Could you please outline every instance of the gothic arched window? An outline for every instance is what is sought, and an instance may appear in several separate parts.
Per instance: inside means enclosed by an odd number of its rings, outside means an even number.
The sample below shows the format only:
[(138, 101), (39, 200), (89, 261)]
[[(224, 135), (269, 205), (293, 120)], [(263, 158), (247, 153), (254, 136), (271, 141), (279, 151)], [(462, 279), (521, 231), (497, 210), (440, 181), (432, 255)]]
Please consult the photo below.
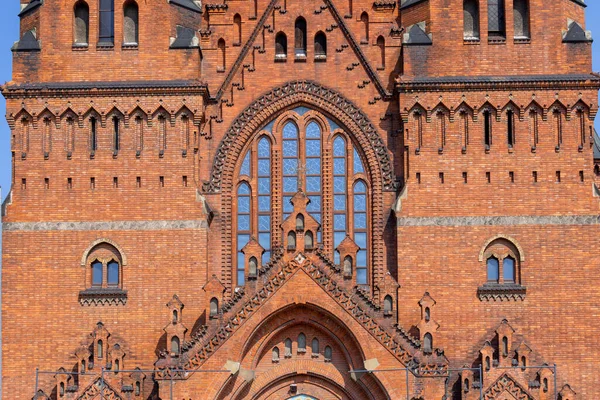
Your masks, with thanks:
[(315, 36), (314, 45), (315, 55), (315, 59), (325, 59), (327, 55), (327, 41), (326, 36), (323, 32), (319, 31)]
[(385, 40), (383, 36), (379, 36), (377, 39), (377, 47), (379, 48), (380, 54), (380, 63), (378, 67), (381, 69), (385, 69), (386, 60), (385, 59)]
[(89, 6), (85, 1), (81, 0), (82, 1), (77, 2), (74, 8), (74, 43), (77, 45), (87, 45), (89, 41)]
[(278, 59), (285, 59), (287, 56), (287, 38), (284, 32), (278, 32), (275, 38), (275, 58)]
[(528, 0), (514, 0), (513, 3), (514, 27), (514, 37), (517, 39), (527, 39), (530, 37), (529, 24), (529, 7)]
[(242, 41), (242, 25), (241, 16), (238, 14), (236, 14), (233, 19), (234, 25), (234, 37), (236, 41), (237, 42), (233, 44), (235, 45), (240, 45)]
[(113, 46), (114, 44), (114, 0), (99, 0), (99, 41), (101, 44)]
[(363, 36), (361, 39), (361, 43), (364, 44), (368, 43), (369, 37), (369, 17), (367, 13), (363, 12), (361, 15), (360, 19), (363, 25)]
[(124, 44), (127, 45), (137, 45), (139, 36), (139, 23), (138, 19), (139, 11), (137, 3), (133, 0), (130, 0), (125, 4), (124, 9), (124, 19), (123, 24)]
[(464, 23), (464, 39), (469, 40), (478, 40), (480, 36), (479, 29), (479, 7), (478, 0), (464, 0), (463, 5)]
[[(253, 237), (258, 238), (259, 243), (265, 250), (261, 265), (267, 264), (271, 258), (273, 246), (294, 250), (298, 244), (297, 235), (304, 231), (304, 248), (308, 250), (322, 246), (336, 264), (341, 265), (342, 261), (336, 249), (348, 235), (361, 247), (355, 260), (351, 260), (350, 273), (356, 271), (358, 284), (368, 284), (369, 181), (359, 150), (353, 143), (353, 137), (329, 117), (307, 107), (298, 107), (286, 112), (267, 124), (245, 145), (237, 169), (237, 184), (233, 201), (234, 216), (233, 235), (237, 256), (233, 258), (236, 265), (233, 272), (237, 277), (237, 286), (244, 285), (247, 260), (241, 250)], [(301, 216), (295, 213), (291, 200), (300, 190), (307, 196), (308, 202)], [(280, 223), (294, 214), (294, 227), (282, 232)], [(309, 228), (308, 222), (314, 220), (323, 225), (319, 229)], [(323, 222), (324, 212), (334, 215)], [(326, 162), (331, 168), (323, 168)]]
[(306, 35), (307, 27), (306, 20), (301, 17), (297, 17), (295, 24), (295, 56), (306, 57), (306, 51), (307, 33)]

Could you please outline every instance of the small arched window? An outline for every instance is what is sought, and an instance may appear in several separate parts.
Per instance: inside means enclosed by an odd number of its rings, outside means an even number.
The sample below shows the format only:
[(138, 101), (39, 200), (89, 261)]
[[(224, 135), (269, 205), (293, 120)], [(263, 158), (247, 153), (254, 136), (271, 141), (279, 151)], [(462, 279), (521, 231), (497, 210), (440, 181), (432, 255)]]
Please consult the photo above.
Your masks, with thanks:
[(103, 264), (99, 261), (95, 261), (91, 264), (92, 272), (92, 285), (95, 286), (101, 286), (103, 281)]
[(296, 233), (292, 231), (291, 230), (288, 234), (288, 250), (295, 250), (296, 248)]
[(318, 355), (320, 351), (320, 346), (318, 338), (313, 338), (312, 342), (311, 349), (313, 355)]
[(463, 0), (464, 30), (464, 36), (463, 34), (465, 40), (479, 40), (480, 35), (479, 24), (479, 5), (478, 0)]
[(319, 31), (315, 36), (314, 43), (315, 59), (326, 59), (327, 55), (327, 39), (325, 34), (321, 31)]
[(487, 261), (487, 278), (488, 282), (498, 282), (499, 278), (499, 261), (498, 259), (494, 257), (490, 257)]
[(424, 336), (423, 343), (423, 352), (427, 354), (428, 354), (432, 353), (433, 345), (433, 339), (431, 334), (430, 333), (426, 333)]
[(290, 338), (287, 338), (284, 342), (285, 351), (285, 355), (286, 357), (290, 357), (292, 354), (292, 342)]
[(134, 0), (130, 0), (124, 4), (124, 18), (123, 25), (124, 45), (137, 45), (139, 36), (139, 11), (137, 3)]
[(278, 32), (275, 39), (275, 55), (276, 59), (283, 59), (287, 58), (287, 38), (284, 32)]
[(304, 215), (302, 214), (298, 214), (296, 218), (296, 230), (299, 231), (304, 231), (304, 220), (305, 222)]
[(490, 149), (492, 142), (492, 115), (490, 111), (489, 110), (485, 110), (483, 114), (484, 118), (484, 144), (486, 149)]
[(524, 372), (526, 369), (527, 365), (526, 361), (526, 357), (524, 356), (522, 356), (521, 359), (521, 367), (523, 368), (521, 368)]
[(549, 391), (549, 387), (548, 380), (549, 379), (545, 378), (543, 380), (543, 392), (545, 393)]
[(306, 352), (306, 338), (305, 334), (301, 333), (300, 333), (298, 337), (298, 352)]
[(96, 351), (96, 355), (99, 359), (103, 358), (103, 342), (102, 340), (98, 340), (97, 342)]
[(488, 355), (485, 359), (485, 370), (488, 371), (491, 369), (491, 361), (489, 356)]
[(135, 395), (137, 396), (141, 395), (141, 383), (138, 381), (136, 381), (135, 384)]
[(248, 269), (248, 273), (250, 277), (256, 277), (257, 273), (257, 260), (255, 257), (251, 257), (249, 261)]
[(429, 322), (431, 318), (431, 312), (429, 307), (426, 307), (425, 310), (425, 318), (424, 316), (425, 322)]
[(465, 379), (464, 382), (463, 387), (463, 391), (466, 393), (468, 393), (470, 389), (470, 384), (469, 379)]
[(180, 349), (180, 341), (178, 337), (177, 336), (173, 336), (171, 339), (171, 351), (172, 355), (179, 355)]
[(380, 56), (380, 61), (379, 68), (381, 69), (385, 69), (386, 60), (385, 59), (385, 40), (383, 36), (379, 36), (377, 39), (377, 47), (379, 48)]
[(217, 47), (218, 47), (218, 69), (217, 67), (218, 72), (224, 72), (226, 68), (226, 45), (225, 41), (222, 37), (221, 39), (219, 39)]
[(349, 255), (344, 258), (343, 271), (344, 276), (351, 276), (353, 272), (353, 264), (352, 259)]
[(65, 386), (64, 382), (60, 382), (59, 391), (60, 398), (61, 396), (62, 398), (65, 394)]
[(113, 371), (115, 374), (119, 372), (120, 367), (120, 363), (119, 359), (115, 359), (114, 362), (114, 367)]
[(219, 307), (217, 298), (212, 298), (210, 302), (210, 317), (216, 317), (218, 314), (218, 309)]
[(515, 260), (511, 257), (510, 256), (503, 259), (503, 263), (502, 267), (503, 271), (503, 278), (505, 282), (515, 282)]
[(233, 21), (234, 25), (234, 37), (236, 41), (233, 45), (240, 45), (242, 41), (242, 20), (240, 14), (236, 14), (234, 17)]
[(295, 55), (298, 57), (306, 57), (306, 45), (307, 39), (306, 41), (307, 35), (306, 36), (307, 27), (306, 20), (302, 17), (298, 17), (295, 22)]
[(99, 0), (99, 40), (100, 44), (108, 45), (110, 46), (114, 45), (114, 0)]
[(97, 138), (97, 120), (95, 117), (91, 117), (89, 121), (90, 121), (90, 138), (89, 142), (90, 146), (89, 145), (90, 149), (91, 152), (95, 152), (98, 148), (97, 143), (98, 143)]
[(119, 118), (115, 116), (115, 117), (112, 118), (113, 126), (113, 150), (116, 154), (120, 149), (120, 122)]
[(81, 360), (80, 369), (80, 374), (85, 374), (86, 368), (86, 362), (85, 360)]
[(363, 26), (363, 35), (361, 39), (361, 43), (364, 44), (368, 44), (369, 38), (369, 17), (367, 13), (368, 12), (363, 12), (361, 15), (360, 19)]
[(76, 3), (74, 9), (74, 41), (75, 45), (87, 46), (89, 42), (89, 6), (85, 1), (81, 0)]
[(513, 0), (514, 31), (515, 39), (527, 39), (530, 37), (529, 22), (529, 7), (528, 0)]
[(314, 247), (314, 237), (312, 232), (311, 231), (307, 231), (305, 237), (305, 249), (308, 250), (312, 250)]
[(280, 354), (279, 349), (278, 347), (274, 347), (272, 350), (272, 361), (276, 362), (279, 361)]
[(506, 336), (503, 336), (502, 341), (502, 355), (503, 357), (507, 357), (509, 348), (508, 339)]
[(117, 286), (119, 283), (119, 262), (113, 260), (107, 263), (107, 284), (110, 286)]
[(324, 351), (324, 355), (325, 361), (331, 361), (332, 359), (332, 349), (330, 346), (326, 346)]
[(513, 111), (512, 110), (508, 110), (506, 114), (507, 120), (507, 143), (509, 148), (510, 148), (514, 147), (515, 141), (515, 116)]
[(393, 301), (391, 296), (387, 295), (384, 299), (384, 313), (389, 314), (392, 312), (393, 308)]
[(178, 320), (178, 314), (177, 310), (173, 310), (172, 317), (172, 322), (173, 324), (177, 324)]

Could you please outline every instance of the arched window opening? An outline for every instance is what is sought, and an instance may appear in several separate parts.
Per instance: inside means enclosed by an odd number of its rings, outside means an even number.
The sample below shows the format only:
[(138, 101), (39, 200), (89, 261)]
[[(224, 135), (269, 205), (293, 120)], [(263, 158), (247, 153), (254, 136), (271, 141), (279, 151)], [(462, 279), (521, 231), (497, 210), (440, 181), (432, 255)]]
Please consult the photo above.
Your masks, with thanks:
[(332, 349), (330, 346), (326, 346), (324, 352), (324, 357), (325, 361), (331, 361), (332, 359)]
[(318, 338), (313, 338), (311, 346), (312, 355), (318, 355), (320, 351), (320, 346)]
[(553, 125), (555, 136), (556, 143), (556, 147), (557, 151), (561, 147), (562, 143), (562, 114), (560, 110), (556, 109), (553, 111), (554, 127)]
[(89, 7), (86, 2), (80, 1), (75, 4), (74, 11), (74, 45), (87, 46), (89, 42)]
[(284, 126), (282, 134), (283, 138), (282, 143), (283, 147), (282, 151), (283, 157), (283, 219), (287, 218), (293, 210), (291, 199), (296, 193), (299, 187), (299, 182), (298, 178), (299, 172), (299, 131), (297, 126), (292, 122), (287, 122)]
[(178, 314), (177, 310), (173, 310), (172, 317), (172, 322), (173, 324), (177, 324), (178, 320)]
[(91, 117), (90, 120), (90, 150), (91, 152), (95, 152), (98, 148), (97, 143), (98, 143), (97, 138), (97, 120), (95, 117)]
[(549, 379), (545, 378), (543, 380), (543, 391), (544, 393), (548, 392), (549, 388), (548, 380)]
[(312, 250), (314, 247), (314, 239), (313, 234), (311, 231), (307, 231), (305, 237), (305, 249), (308, 250)]
[(65, 386), (64, 382), (60, 382), (59, 391), (60, 398), (61, 396), (62, 398), (65, 394)]
[(117, 286), (119, 283), (119, 263), (113, 260), (114, 261), (110, 261), (107, 265), (107, 284), (110, 286)]
[(529, 7), (528, 0), (513, 0), (514, 31), (514, 35), (515, 39), (527, 39), (530, 37), (529, 20)]
[(97, 342), (96, 351), (96, 357), (99, 359), (103, 358), (103, 342), (102, 340), (98, 340)]
[(529, 114), (530, 120), (530, 132), (532, 144), (532, 148), (535, 150), (536, 149), (539, 142), (538, 119), (538, 113), (536, 110), (532, 110)]
[(99, 0), (99, 43), (103, 45), (114, 46), (114, 0)]
[(488, 355), (485, 359), (485, 370), (488, 371), (491, 369), (491, 360), (489, 356)]
[(346, 256), (344, 259), (343, 268), (343, 272), (346, 277), (352, 276), (353, 270), (353, 262), (351, 257), (350, 256)]
[(245, 254), (240, 250), (250, 241), (251, 233), (251, 190), (249, 185), (244, 182), (238, 187), (237, 200), (237, 250), (238, 254), (237, 261), (237, 286), (243, 286), (245, 283)]
[(219, 305), (218, 304), (218, 299), (216, 298), (212, 298), (210, 301), (210, 317), (216, 317), (218, 314)]
[(392, 314), (391, 313), (393, 309), (393, 301), (391, 296), (387, 295), (384, 299), (384, 313), (388, 314)]
[(288, 240), (288, 250), (296, 250), (296, 233), (292, 231), (290, 231), (287, 238)]
[(440, 153), (444, 151), (443, 150), (445, 146), (446, 140), (446, 116), (444, 112), (443, 111), (439, 111), (436, 113), (437, 121), (438, 140), (439, 146), (438, 150)]
[(298, 214), (296, 218), (296, 230), (302, 232), (300, 231), (304, 231), (304, 220), (305, 222), (304, 215), (302, 214)]
[(326, 59), (327, 55), (327, 39), (325, 34), (324, 33), (320, 31), (315, 35), (314, 46), (315, 55), (315, 59), (322, 59), (320, 60)]
[(368, 275), (367, 270), (368, 266), (367, 225), (366, 218), (367, 208), (367, 187), (363, 181), (357, 181), (354, 186), (354, 240), (359, 248), (356, 261), (356, 284), (368, 284)]
[(262, 256), (262, 263), (265, 264), (271, 259), (271, 167), (271, 143), (266, 137), (262, 137), (258, 143), (257, 161), (258, 203), (258, 237), (259, 243), (265, 251)]
[(516, 281), (515, 276), (515, 261), (516, 260), (511, 257), (507, 257), (503, 259), (503, 263), (502, 267), (503, 271), (503, 276), (504, 282), (514, 282)]
[(522, 356), (521, 359), (521, 367), (523, 368), (521, 368), (524, 372), (526, 369), (527, 365), (526, 361), (526, 357), (524, 356)]
[(505, 9), (504, 0), (488, 0), (488, 34), (491, 39), (505, 39), (506, 35), (505, 28)]
[(463, 0), (464, 30), (464, 36), (463, 34), (465, 40), (479, 40), (480, 35), (479, 22), (479, 5), (478, 0)]
[(103, 282), (103, 264), (99, 261), (95, 261), (91, 264), (92, 272), (92, 285), (95, 286), (101, 286)]
[(507, 120), (507, 140), (508, 146), (509, 148), (513, 148), (515, 143), (515, 118), (514, 113), (512, 110), (508, 110), (506, 114)]
[(287, 57), (287, 39), (286, 35), (282, 32), (278, 32), (275, 39), (275, 58), (278, 59), (286, 59)]
[(114, 367), (113, 371), (115, 374), (119, 372), (120, 367), (120, 363), (119, 359), (115, 359), (114, 363)]
[(306, 57), (306, 53), (307, 33), (306, 35), (307, 27), (306, 21), (303, 17), (298, 17), (295, 22), (295, 53), (296, 57)]
[(579, 128), (580, 143), (579, 147), (580, 151), (583, 150), (583, 147), (586, 141), (585, 132), (585, 112), (582, 110), (577, 110), (577, 116), (579, 123), (578, 129)]
[(141, 383), (138, 381), (136, 381), (135, 384), (135, 394), (136, 396), (140, 396), (141, 394)]
[(180, 349), (180, 341), (178, 337), (177, 336), (173, 336), (171, 339), (171, 354), (174, 355), (179, 355)]
[(251, 277), (256, 277), (257, 275), (257, 260), (255, 257), (251, 257), (249, 261), (248, 270), (248, 275)]
[(417, 146), (416, 151), (418, 155), (419, 152), (423, 145), (423, 116), (421, 112), (420, 111), (416, 111), (413, 115), (414, 126), (414, 130), (417, 137)]
[(257, 18), (258, 10), (258, 0), (253, 0), (253, 7), (254, 14), (253, 16), (255, 20)]
[(425, 322), (429, 322), (431, 318), (431, 312), (429, 307), (426, 307), (425, 310), (425, 318), (424, 316)]
[(489, 110), (485, 110), (483, 114), (484, 118), (484, 141), (485, 149), (488, 150), (490, 149), (492, 142), (492, 115), (490, 111)]
[(468, 393), (470, 389), (470, 384), (469, 379), (465, 379), (464, 382), (463, 387), (463, 391), (466, 393)]
[(292, 342), (290, 338), (288, 338), (284, 341), (285, 353), (284, 355), (287, 357), (291, 357), (292, 353)]
[(272, 350), (272, 361), (275, 362), (279, 361), (280, 355), (279, 349), (278, 347), (274, 347)]
[(163, 114), (158, 115), (158, 130), (159, 152), (159, 156), (164, 156), (164, 153), (167, 147), (167, 117)]
[(86, 368), (86, 362), (85, 360), (81, 360), (80, 368), (80, 372), (81, 374), (85, 374)]
[(487, 278), (488, 282), (498, 282), (499, 278), (499, 261), (498, 259), (494, 257), (490, 257), (487, 261)]
[(217, 71), (220, 72), (224, 72), (226, 68), (226, 45), (225, 41), (222, 37), (221, 39), (219, 39), (217, 47), (218, 47), (218, 64)]
[(352, 17), (353, 9), (353, 0), (348, 0), (348, 15), (347, 13), (346, 18), (350, 18)]
[(298, 337), (298, 351), (299, 353), (303, 353), (306, 352), (306, 338), (305, 334), (301, 333), (300, 333)]
[(380, 56), (380, 60), (379, 69), (385, 69), (386, 60), (385, 59), (385, 40), (383, 36), (379, 36), (377, 39), (377, 47), (379, 48)]
[(237, 45), (241, 45), (242, 39), (242, 23), (241, 16), (237, 13), (234, 17), (233, 21), (234, 25), (234, 35), (236, 42), (234, 42), (234, 46)]
[(424, 336), (423, 343), (423, 351), (425, 354), (429, 354), (432, 353), (433, 345), (433, 338), (431, 334), (430, 333), (426, 333)]
[(138, 6), (136, 2), (131, 0), (124, 5), (124, 19), (123, 23), (124, 45), (137, 45), (139, 36), (139, 11)]
[(140, 154), (143, 149), (143, 141), (144, 137), (143, 126), (143, 118), (138, 115), (138, 116), (135, 117), (135, 131), (136, 135), (135, 137), (136, 143), (135, 141), (136, 149), (136, 154)]
[(502, 341), (502, 356), (507, 358), (509, 349), (508, 339), (506, 336), (503, 336)]
[[(347, 208), (347, 162), (346, 142), (343, 137), (338, 135), (334, 140), (333, 145), (333, 185), (334, 207), (334, 250), (338, 247), (345, 238), (347, 234), (347, 221), (348, 217)], [(334, 252), (334, 263), (340, 264), (340, 256), (338, 252)]]
[(361, 44), (368, 44), (369, 38), (369, 17), (367, 13), (368, 12), (363, 12), (361, 15), (360, 19), (363, 26), (363, 35), (361, 39)]

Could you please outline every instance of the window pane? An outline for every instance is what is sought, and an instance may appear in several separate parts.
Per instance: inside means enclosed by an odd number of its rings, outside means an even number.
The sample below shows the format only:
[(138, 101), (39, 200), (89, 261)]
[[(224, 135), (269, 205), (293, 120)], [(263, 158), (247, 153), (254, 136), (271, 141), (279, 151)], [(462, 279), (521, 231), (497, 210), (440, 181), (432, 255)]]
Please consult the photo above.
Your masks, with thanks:
[(270, 249), (271, 243), (271, 237), (270, 233), (260, 233), (259, 236), (259, 244), (265, 249)]
[(366, 214), (364, 213), (355, 213), (354, 216), (354, 225), (355, 229), (366, 229), (367, 227), (367, 221)]
[(321, 144), (320, 140), (307, 140), (306, 143), (306, 156), (309, 157), (317, 157), (321, 155)]
[(354, 192), (357, 193), (366, 193), (366, 187), (363, 181), (357, 181), (354, 187)]
[(94, 262), (93, 264), (92, 262), (92, 284), (95, 285), (101, 285), (103, 277), (102, 278), (103, 267), (102, 263), (98, 262)]
[(357, 267), (366, 267), (367, 263), (367, 254), (366, 250), (359, 250), (357, 253)]
[(250, 198), (245, 196), (243, 197), (239, 197), (238, 200), (238, 212), (241, 213), (249, 213), (250, 211)]
[(494, 258), (489, 258), (487, 261), (487, 277), (488, 281), (498, 281), (499, 277), (499, 264), (498, 259)]
[(239, 186), (238, 190), (238, 194), (241, 195), (246, 194), (244, 195), (249, 195), (250, 193), (250, 189), (248, 185), (247, 184), (243, 184)]
[(243, 270), (239, 270), (237, 274), (237, 285), (239, 286), (243, 286), (245, 283), (245, 271)]
[(258, 181), (258, 193), (261, 194), (270, 194), (271, 190), (271, 187), (270, 178), (259, 178)]
[(509, 257), (503, 260), (503, 277), (505, 281), (510, 282), (514, 282), (515, 280), (515, 260)]
[(346, 232), (335, 232), (334, 235), (334, 248), (337, 248), (341, 242), (345, 239), (346, 235)]
[(259, 212), (270, 212), (271, 200), (270, 196), (262, 196), (262, 195), (258, 197), (258, 206)]
[(354, 198), (354, 207), (355, 211), (366, 211), (366, 195), (355, 195)]
[(334, 157), (345, 157), (345, 142), (342, 138), (338, 136), (334, 141), (333, 148), (333, 153)]
[(262, 263), (263, 265), (269, 262), (269, 261), (271, 257), (271, 252), (269, 251), (265, 251), (263, 254), (262, 259)]
[(258, 157), (261, 158), (270, 158), (270, 143), (267, 138), (263, 138), (259, 141), (258, 146)]
[(367, 233), (362, 232), (358, 232), (354, 234), (354, 239), (357, 245), (362, 249), (366, 249), (367, 247)]
[(309, 138), (315, 138), (320, 139), (321, 137), (321, 133), (320, 128), (318, 124), (314, 122), (310, 122), (307, 127), (306, 130), (306, 137)]
[(119, 264), (116, 262), (112, 261), (107, 264), (108, 270), (108, 276), (107, 281), (108, 285), (118, 285), (119, 281)]
[(346, 193), (347, 188), (346, 185), (346, 178), (344, 177), (334, 177), (334, 193)]
[(363, 173), (365, 172), (364, 169), (361, 158), (355, 148), (354, 151), (354, 161), (353, 159), (354, 167), (354, 174)]
[(243, 231), (249, 231), (250, 229), (250, 216), (248, 215), (242, 215), (238, 216), (238, 230)]
[(270, 160), (268, 159), (259, 159), (258, 162), (258, 175), (261, 176), (268, 176), (270, 173)]
[(346, 231), (346, 215), (344, 214), (335, 214), (334, 217), (334, 230), (338, 231)]
[(248, 151), (245, 156), (240, 170), (240, 175), (244, 175), (249, 176), (250, 174), (250, 151)]
[[(317, 222), (321, 223), (321, 213), (311, 213), (311, 215)], [(321, 232), (320, 231), (318, 233), (319, 237), (320, 239), (320, 236)], [(319, 238), (319, 242), (320, 242), (320, 240)]]
[(295, 177), (285, 177), (283, 180), (283, 188), (284, 192), (286, 192), (291, 193), (289, 192), (295, 193), (298, 189), (298, 179)]
[(259, 231), (270, 231), (271, 227), (271, 220), (270, 216), (264, 216), (262, 215), (258, 217)]
[(345, 175), (346, 171), (345, 162), (345, 158), (335, 158), (334, 161), (334, 174), (337, 175)]
[(307, 211), (312, 212), (317, 211), (315, 212), (320, 212), (321, 210), (321, 196), (308, 196), (311, 201), (308, 205), (307, 207)]
[(298, 137), (296, 125), (292, 123), (288, 123), (284, 126), (283, 133), (283, 138), (291, 138), (295, 139)]
[(293, 206), (291, 203), (291, 196), (284, 196), (283, 201), (283, 208), (284, 212), (288, 212), (288, 213), (293, 211)]
[(292, 176), (297, 174), (298, 168), (298, 160), (296, 159), (284, 159), (283, 162), (283, 174), (286, 176)]
[(316, 177), (310, 176), (306, 178), (307, 184), (307, 192), (317, 192), (317, 193), (321, 191), (321, 177)]
[(363, 284), (363, 285), (368, 283), (367, 280), (367, 270), (364, 268), (358, 268), (356, 269), (357, 279), (357, 284)]
[(250, 239), (250, 235), (246, 234), (238, 234), (238, 250), (240, 250), (248, 243)]
[(334, 195), (334, 210), (337, 211), (342, 211), (346, 210), (346, 196), (344, 195)]
[(321, 162), (320, 158), (312, 158), (309, 160), (307, 160), (306, 167), (306, 173), (309, 175), (320, 175), (321, 173)]
[(284, 157), (297, 157), (298, 155), (298, 150), (297, 141), (285, 140), (283, 143), (283, 153)]

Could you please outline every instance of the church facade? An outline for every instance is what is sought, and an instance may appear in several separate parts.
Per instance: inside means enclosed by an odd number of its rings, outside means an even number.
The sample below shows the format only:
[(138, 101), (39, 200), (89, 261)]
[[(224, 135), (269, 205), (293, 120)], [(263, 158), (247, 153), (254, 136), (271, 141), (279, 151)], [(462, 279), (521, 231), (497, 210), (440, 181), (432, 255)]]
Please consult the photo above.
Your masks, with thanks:
[(585, 29), (585, 0), (215, 0), (21, 0), (20, 39), (13, 47), (13, 79), (2, 87), (11, 134), (13, 186), (2, 208), (3, 239), (2, 308), (2, 396), (16, 400), (254, 399), (565, 400), (599, 399), (600, 349), (595, 344), (600, 325), (600, 257), (594, 249), (600, 234), (600, 150), (594, 130), (600, 77), (591, 72), (591, 33)]

